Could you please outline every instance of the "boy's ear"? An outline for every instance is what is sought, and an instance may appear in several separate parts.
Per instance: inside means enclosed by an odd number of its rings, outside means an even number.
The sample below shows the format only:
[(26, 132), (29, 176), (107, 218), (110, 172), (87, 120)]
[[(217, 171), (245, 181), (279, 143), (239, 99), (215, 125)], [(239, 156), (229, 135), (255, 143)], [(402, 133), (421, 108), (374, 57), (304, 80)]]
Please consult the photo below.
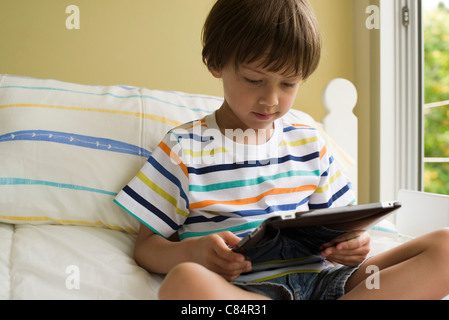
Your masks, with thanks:
[(218, 79), (222, 77), (222, 73), (221, 70), (218, 69), (214, 67), (209, 67), (209, 70), (212, 75), (216, 78)]

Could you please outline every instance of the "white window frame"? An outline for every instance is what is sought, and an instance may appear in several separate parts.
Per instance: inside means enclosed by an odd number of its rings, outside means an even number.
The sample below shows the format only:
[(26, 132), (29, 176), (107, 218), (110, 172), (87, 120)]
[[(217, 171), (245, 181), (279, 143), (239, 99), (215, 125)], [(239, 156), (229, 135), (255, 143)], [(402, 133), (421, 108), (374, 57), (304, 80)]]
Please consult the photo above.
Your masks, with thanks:
[[(422, 79), (421, 74), (422, 54), (418, 49), (422, 40), (420, 17), (421, 0), (380, 0), (381, 25), (380, 30), (380, 146), (379, 163), (380, 167), (379, 180), (379, 197), (381, 201), (397, 199), (399, 189), (422, 190), (422, 158), (423, 154), (422, 139)], [(408, 7), (409, 17), (408, 27), (403, 25), (403, 7)]]

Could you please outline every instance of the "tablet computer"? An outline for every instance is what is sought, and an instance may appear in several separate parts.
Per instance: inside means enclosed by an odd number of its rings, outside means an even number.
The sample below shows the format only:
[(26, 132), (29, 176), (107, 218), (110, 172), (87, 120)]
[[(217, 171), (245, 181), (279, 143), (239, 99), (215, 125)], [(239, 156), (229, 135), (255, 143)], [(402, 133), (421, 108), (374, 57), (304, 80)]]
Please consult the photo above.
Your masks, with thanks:
[(347, 231), (363, 229), (375, 223), (384, 218), (389, 214), (401, 207), (401, 203), (396, 201), (389, 202), (381, 202), (341, 207), (311, 210), (310, 211), (281, 215), (269, 218), (260, 224), (254, 231), (243, 238), (232, 250), (236, 252), (243, 253), (250, 248), (254, 248), (264, 237), (269, 228), (281, 229), (288, 228), (296, 228), (318, 226), (323, 226), (334, 230), (343, 231)]

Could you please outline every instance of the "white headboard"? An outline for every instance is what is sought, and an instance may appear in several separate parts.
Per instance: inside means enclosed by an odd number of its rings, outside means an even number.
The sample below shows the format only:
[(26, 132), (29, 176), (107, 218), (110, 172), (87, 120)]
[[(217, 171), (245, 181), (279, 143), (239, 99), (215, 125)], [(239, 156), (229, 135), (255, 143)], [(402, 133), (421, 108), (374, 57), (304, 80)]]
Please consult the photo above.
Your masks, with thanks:
[(352, 182), (354, 190), (357, 196), (358, 176), (357, 162), (358, 158), (357, 154), (358, 146), (358, 121), (356, 116), (354, 115), (353, 110), (357, 102), (358, 96), (355, 86), (349, 81), (345, 79), (338, 78), (330, 81), (324, 90), (323, 95), (323, 103), (329, 113), (323, 119), (323, 125), (327, 135), (331, 136), (331, 140), (335, 141), (333, 153), (339, 152), (346, 160), (338, 164)]

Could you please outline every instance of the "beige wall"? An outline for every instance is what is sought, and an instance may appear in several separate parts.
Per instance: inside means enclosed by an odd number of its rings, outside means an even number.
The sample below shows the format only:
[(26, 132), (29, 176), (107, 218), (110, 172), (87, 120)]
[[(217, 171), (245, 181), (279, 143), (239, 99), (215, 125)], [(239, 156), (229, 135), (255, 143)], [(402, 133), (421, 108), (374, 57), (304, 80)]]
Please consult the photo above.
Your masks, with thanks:
[[(0, 0), (0, 73), (56, 79), (87, 84), (121, 84), (141, 86), (153, 89), (173, 90), (216, 95), (221, 95), (221, 84), (208, 73), (201, 60), (201, 43), (200, 39), (202, 23), (215, 0), (38, 0)], [(369, 58), (354, 56), (364, 52), (354, 40), (365, 36), (358, 34), (362, 27), (356, 26), (365, 16), (363, 5), (357, 4), (359, 0), (310, 0), (320, 23), (324, 39), (323, 58), (317, 71), (301, 88), (294, 106), (311, 114), (318, 122), (327, 113), (321, 103), (321, 93), (327, 82), (336, 77), (342, 77), (363, 85), (368, 88), (363, 70), (357, 63), (369, 63)], [(66, 7), (73, 4), (80, 8), (80, 30), (70, 30), (66, 29)], [(368, 103), (356, 109), (361, 118), (360, 127), (364, 133), (362, 141), (366, 145), (370, 108)], [(369, 189), (366, 184), (363, 190), (359, 190), (360, 202), (367, 202)], [(360, 153), (370, 156), (366, 146), (361, 146)], [(369, 169), (363, 168), (362, 175), (368, 174)]]
[[(221, 83), (211, 77), (202, 63), (200, 34), (203, 22), (214, 0), (72, 0), (68, 1), (60, 0), (0, 0), (0, 38), (2, 45), (0, 52), (0, 73), (5, 73), (57, 79), (90, 84), (126, 84), (158, 89), (174, 90), (221, 95)], [(324, 37), (324, 52), (322, 62), (317, 72), (301, 89), (295, 107), (304, 109), (320, 120), (326, 114), (321, 105), (321, 92), (326, 82), (335, 77), (353, 79), (352, 52), (352, 0), (311, 0), (321, 24)], [(66, 29), (65, 20), (69, 15), (64, 12), (69, 4), (77, 5), (80, 10), (80, 30), (70, 30)]]
[[(0, 52), (0, 72), (58, 79), (91, 84), (127, 84), (152, 88), (213, 93), (217, 91), (201, 61), (200, 33), (203, 20), (213, 0), (206, 0), (63, 0), (0, 0), (0, 38), (4, 46)], [(64, 12), (69, 4), (76, 4), (80, 10), (80, 30), (67, 30), (65, 22), (69, 15)]]
[(353, 21), (352, 17), (353, 13), (352, 0), (309, 0), (314, 9), (318, 19), (323, 36), (323, 46), (322, 59), (317, 70), (307, 82), (303, 86), (300, 90), (296, 102), (295, 107), (307, 112), (314, 116), (316, 120), (320, 121), (325, 116), (326, 112), (321, 103), (321, 98), (322, 92), (326, 84), (334, 78), (345, 78), (353, 82), (354, 67), (353, 64)]

